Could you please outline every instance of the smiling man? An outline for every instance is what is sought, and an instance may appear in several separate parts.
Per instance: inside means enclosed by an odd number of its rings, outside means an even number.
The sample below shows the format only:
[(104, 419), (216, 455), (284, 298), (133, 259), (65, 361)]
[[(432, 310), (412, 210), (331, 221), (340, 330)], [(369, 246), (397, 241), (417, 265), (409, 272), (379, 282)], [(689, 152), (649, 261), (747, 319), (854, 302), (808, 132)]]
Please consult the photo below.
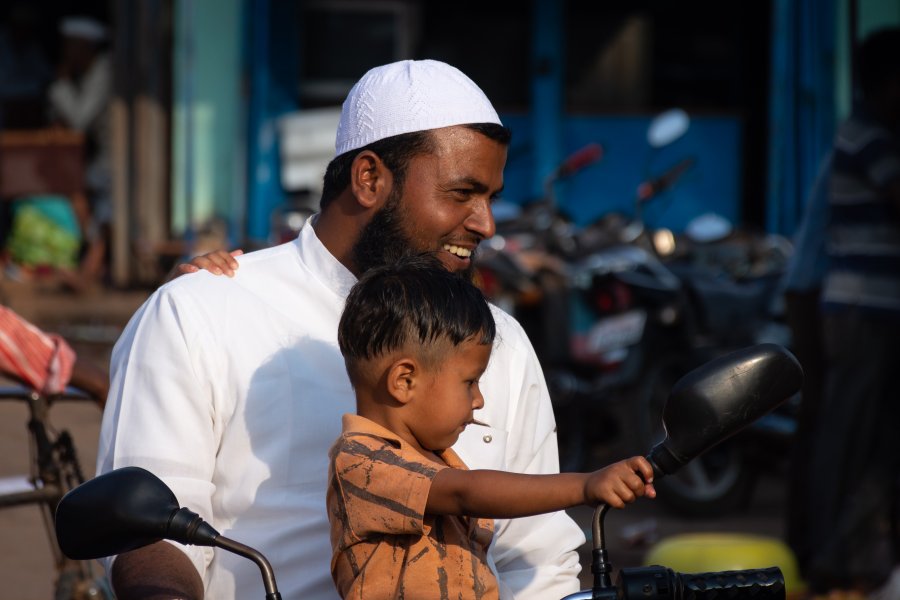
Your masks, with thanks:
[[(459, 70), (437, 61), (403, 61), (372, 69), (354, 86), (345, 102), (336, 138), (336, 154), (326, 172), (320, 213), (312, 217), (295, 241), (238, 257), (240, 268), (229, 278), (204, 272), (178, 278), (159, 289), (134, 316), (113, 351), (111, 389), (101, 433), (97, 473), (133, 464), (157, 473), (174, 491), (180, 503), (199, 513), (221, 533), (258, 549), (271, 560), (284, 598), (338, 598), (330, 577), (329, 526), (325, 507), (328, 447), (341, 431), (341, 414), (354, 411), (354, 396), (337, 342), (338, 323), (346, 296), (360, 273), (410, 252), (435, 251), (449, 271), (466, 274), (478, 243), (495, 232), (490, 203), (502, 189), (509, 134), (483, 92)], [(453, 448), (471, 467), (543, 474), (559, 471), (555, 422), (543, 375), (527, 337), (512, 317), (494, 308), (498, 331), (490, 364), (480, 382), (486, 405), (475, 414), (479, 425), (469, 426)], [(262, 593), (260, 574), (252, 562), (221, 551), (159, 543), (117, 557), (109, 569), (118, 598), (251, 598)], [(498, 521), (488, 560), (497, 573), (502, 598), (554, 599), (578, 589), (578, 548), (585, 539), (572, 520), (560, 512), (513, 521)]]

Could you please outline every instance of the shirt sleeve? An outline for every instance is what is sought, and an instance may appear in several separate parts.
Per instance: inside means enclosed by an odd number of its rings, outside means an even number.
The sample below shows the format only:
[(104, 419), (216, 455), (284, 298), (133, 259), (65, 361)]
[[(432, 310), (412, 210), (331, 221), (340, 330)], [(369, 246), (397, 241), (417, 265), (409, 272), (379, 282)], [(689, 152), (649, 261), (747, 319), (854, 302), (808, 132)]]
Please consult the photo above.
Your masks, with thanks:
[(424, 515), (429, 491), (435, 474), (446, 466), (410, 460), (388, 441), (373, 435), (358, 434), (343, 437), (339, 443), (335, 456), (334, 470), (350, 529), (355, 538), (363, 539), (375, 534), (422, 534), (424, 530)]
[(884, 134), (875, 138), (860, 151), (859, 158), (863, 164), (868, 179), (879, 189), (884, 189), (900, 177), (900, 154), (896, 139), (885, 131)]
[[(187, 308), (164, 287), (148, 299), (131, 320), (113, 350), (110, 369), (111, 383), (100, 432), (97, 465), (98, 474), (129, 465), (140, 466), (155, 474), (172, 489), (181, 506), (187, 506), (212, 523), (212, 497), (215, 487), (212, 481), (219, 436), (216, 427), (209, 372), (203, 360), (208, 353), (197, 350), (202, 346), (211, 347), (202, 341), (204, 330), (192, 315), (196, 312)], [(172, 544), (189, 555), (202, 578), (213, 556), (213, 549)], [(107, 573), (112, 560), (106, 562)]]
[[(563, 511), (530, 517), (497, 521), (494, 541), (490, 553), (498, 575), (502, 599), (543, 600), (562, 597), (580, 590), (579, 575), (581, 568), (577, 551), (585, 542), (585, 536), (575, 522)], [(506, 455), (508, 471), (533, 474), (559, 473), (559, 463), (555, 419), (545, 380), (533, 348), (518, 323), (513, 322), (513, 326), (505, 328), (503, 343), (510, 355), (504, 362), (505, 373), (502, 379), (508, 398), (499, 398), (500, 389), (492, 389), (486, 401), (505, 401), (515, 409), (508, 427)], [(504, 314), (500, 318), (512, 319)]]
[(106, 108), (111, 94), (112, 84), (112, 78), (109, 60), (107, 56), (100, 56), (95, 61), (80, 86), (76, 86), (70, 79), (59, 79), (51, 85), (48, 93), (51, 107), (71, 128), (85, 132)]

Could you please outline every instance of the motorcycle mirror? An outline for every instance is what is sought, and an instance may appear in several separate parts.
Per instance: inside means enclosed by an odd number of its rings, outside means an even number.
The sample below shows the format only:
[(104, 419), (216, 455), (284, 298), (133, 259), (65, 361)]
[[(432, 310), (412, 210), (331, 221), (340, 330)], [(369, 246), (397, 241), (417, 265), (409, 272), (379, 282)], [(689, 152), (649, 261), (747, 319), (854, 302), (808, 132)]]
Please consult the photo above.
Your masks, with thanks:
[(683, 136), (689, 128), (690, 119), (687, 113), (683, 109), (675, 108), (666, 111), (656, 116), (651, 122), (648, 128), (647, 135), (647, 140), (650, 146), (654, 148), (660, 148), (674, 142)]
[(658, 475), (669, 474), (770, 411), (799, 391), (803, 380), (803, 371), (798, 361), (788, 350), (777, 344), (765, 343), (738, 350), (711, 361), (685, 375), (672, 388), (663, 411), (663, 423), (666, 433), (665, 439), (653, 448), (648, 457)]
[(114, 555), (148, 545), (165, 538), (185, 543), (211, 545), (218, 533), (188, 509), (180, 509), (176, 496), (157, 476), (140, 467), (123, 467), (98, 476), (69, 491), (62, 499), (56, 509), (55, 526), (59, 546), (65, 555), (78, 561)]
[(76, 560), (85, 560), (109, 556), (137, 549), (164, 539), (186, 544), (217, 547), (252, 560), (259, 567), (266, 592), (266, 600), (281, 600), (272, 566), (263, 554), (253, 548), (221, 535), (198, 515), (186, 508), (180, 508), (176, 496), (164, 482), (147, 470), (134, 466), (115, 469), (83, 483), (66, 494), (56, 508), (55, 527), (60, 548), (67, 557)]

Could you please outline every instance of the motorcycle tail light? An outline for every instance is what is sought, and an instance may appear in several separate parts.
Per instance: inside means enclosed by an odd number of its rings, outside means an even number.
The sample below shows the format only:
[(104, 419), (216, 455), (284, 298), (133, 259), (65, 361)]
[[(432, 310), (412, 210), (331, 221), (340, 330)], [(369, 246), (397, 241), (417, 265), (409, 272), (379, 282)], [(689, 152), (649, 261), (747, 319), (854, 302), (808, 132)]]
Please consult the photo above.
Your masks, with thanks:
[(497, 293), (499, 292), (499, 283), (498, 278), (494, 272), (490, 269), (482, 267), (478, 267), (475, 271), (474, 283), (482, 292), (487, 298), (495, 298)]
[(631, 289), (621, 281), (608, 279), (600, 282), (595, 282), (591, 289), (592, 303), (593, 308), (601, 313), (616, 313), (626, 310), (631, 307), (632, 301)]

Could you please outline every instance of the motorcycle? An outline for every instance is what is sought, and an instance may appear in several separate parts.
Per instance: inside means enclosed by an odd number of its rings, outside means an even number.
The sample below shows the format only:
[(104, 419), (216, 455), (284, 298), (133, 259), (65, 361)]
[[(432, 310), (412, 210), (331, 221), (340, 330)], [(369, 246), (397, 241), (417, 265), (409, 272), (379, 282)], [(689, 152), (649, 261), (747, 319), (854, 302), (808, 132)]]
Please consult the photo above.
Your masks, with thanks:
[[(517, 317), (532, 341), (544, 371), (557, 419), (561, 466), (564, 471), (584, 471), (594, 449), (613, 449), (633, 428), (632, 390), (638, 386), (650, 362), (670, 343), (672, 319), (684, 311), (675, 312), (674, 302), (679, 300), (681, 285), (652, 251), (633, 240), (641, 238), (638, 232), (624, 230), (638, 222), (611, 215), (585, 228), (576, 227), (559, 209), (554, 192), (555, 184), (601, 159), (603, 148), (591, 143), (568, 157), (546, 180), (543, 199), (523, 206), (511, 219), (497, 218), (498, 234), (484, 244), (476, 258), (477, 277), (488, 298)], [(688, 123), (683, 111), (671, 111), (653, 120), (648, 135), (656, 147), (667, 146), (683, 135)], [(687, 167), (680, 165), (641, 187), (643, 196), (637, 208), (671, 186)]]
[[(632, 395), (633, 418), (639, 443), (651, 442), (662, 434), (657, 425), (668, 388), (680, 377), (695, 366), (724, 353), (749, 344), (769, 342), (790, 346), (790, 334), (780, 307), (780, 283), (793, 247), (784, 236), (733, 230), (720, 216), (704, 215), (689, 224), (684, 235), (677, 238), (665, 230), (651, 231), (642, 223), (639, 209), (636, 217), (624, 230), (638, 233), (630, 242), (648, 250), (674, 278), (667, 306), (672, 316), (668, 330), (645, 341), (656, 350)], [(796, 426), (800, 397), (796, 395), (733, 440), (720, 446), (662, 484), (667, 506), (686, 516), (718, 516), (747, 504), (760, 476), (784, 464)], [(683, 161), (662, 177), (664, 181), (687, 164)], [(652, 196), (639, 193), (639, 206)]]
[[(259, 566), (267, 600), (281, 600), (272, 566), (261, 552), (221, 535), (195, 513), (180, 505), (171, 490), (152, 473), (137, 467), (122, 467), (97, 477), (68, 492), (57, 507), (55, 524), (59, 545), (65, 555), (76, 560), (88, 560), (118, 554), (167, 539), (182, 543), (220, 548), (252, 560)], [(654, 469), (654, 482), (666, 477), (767, 413), (801, 388), (803, 370), (788, 350), (773, 344), (762, 344), (727, 354), (687, 374), (672, 387), (663, 415), (666, 437), (646, 455)], [(593, 588), (569, 595), (564, 600), (700, 599), (720, 597), (785, 599), (786, 593), (784, 577), (779, 567), (696, 574), (679, 573), (660, 565), (620, 569), (616, 583), (612, 583), (613, 568), (605, 547), (604, 520), (609, 507), (601, 503), (594, 512), (592, 532), (593, 544), (592, 562)]]
[[(644, 211), (695, 166), (695, 158), (687, 157), (637, 186), (632, 216), (612, 212), (583, 228), (577, 228), (558, 211), (551, 187), (560, 172), (569, 177), (601, 153), (588, 147), (574, 154), (551, 176), (544, 201), (526, 207), (512, 227), (498, 225), (501, 243), (491, 240), (482, 269), (492, 276), (484, 279), (506, 283), (487, 288), (488, 296), (505, 290), (518, 300), (504, 306), (518, 317), (534, 343), (545, 372), (557, 416), (562, 470), (583, 471), (597, 448), (615, 452), (615, 442), (635, 441), (622, 455), (660, 440), (659, 417), (669, 387), (681, 376), (706, 361), (740, 347), (764, 341), (790, 345), (790, 334), (777, 305), (780, 279), (792, 249), (789, 241), (781, 236), (737, 231), (720, 217), (704, 215), (692, 221), (679, 237), (666, 229), (653, 229), (644, 222)], [(700, 517), (724, 514), (747, 502), (763, 469), (771, 469), (777, 456), (786, 456), (796, 424), (799, 395), (734, 440), (718, 447), (661, 485), (665, 505), (682, 514)], [(659, 115), (648, 128), (648, 142), (653, 150), (670, 144), (686, 133), (690, 118), (678, 109)]]

